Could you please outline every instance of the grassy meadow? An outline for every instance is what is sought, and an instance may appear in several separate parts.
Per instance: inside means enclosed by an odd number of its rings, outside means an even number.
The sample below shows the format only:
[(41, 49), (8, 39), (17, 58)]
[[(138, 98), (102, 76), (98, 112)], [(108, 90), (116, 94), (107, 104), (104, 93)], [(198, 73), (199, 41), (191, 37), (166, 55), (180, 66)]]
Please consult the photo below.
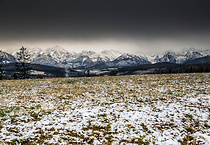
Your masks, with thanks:
[(151, 144), (170, 145), (205, 144), (210, 145), (210, 73), (193, 73), (191, 74), (156, 74), (125, 76), (83, 77), (85, 78), (63, 78), (41, 79), (11, 80), (0, 80), (0, 144), (97, 144), (142, 144), (147, 145)]

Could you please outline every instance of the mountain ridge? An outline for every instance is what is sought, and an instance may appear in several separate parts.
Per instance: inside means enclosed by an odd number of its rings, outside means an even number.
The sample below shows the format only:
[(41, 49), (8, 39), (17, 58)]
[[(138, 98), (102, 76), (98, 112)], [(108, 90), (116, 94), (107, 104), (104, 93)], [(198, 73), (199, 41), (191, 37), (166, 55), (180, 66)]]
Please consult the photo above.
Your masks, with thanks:
[[(27, 50), (31, 57), (30, 60), (32, 64), (36, 64), (49, 65), (66, 68), (94, 68), (101, 67), (99, 68), (108, 67), (117, 67), (136, 66), (145, 64), (149, 64), (167, 62), (173, 63), (182, 64), (186, 62), (191, 63), (190, 61), (208, 56), (210, 56), (210, 50), (197, 50), (193, 48), (187, 49), (179, 52), (167, 51), (161, 54), (155, 55), (137, 55), (129, 53), (122, 53), (118, 51), (112, 50), (104, 50), (98, 53), (97, 52), (85, 50), (79, 53), (74, 52), (70, 52), (61, 47), (57, 45), (57, 46), (46, 48), (48, 49), (36, 48), (28, 48)], [(5, 56), (3, 60), (4, 63), (14, 62), (15, 60), (17, 51), (13, 53), (11, 49), (11, 53), (3, 52), (3, 50), (1, 54)], [(204, 62), (210, 63), (207, 58)]]

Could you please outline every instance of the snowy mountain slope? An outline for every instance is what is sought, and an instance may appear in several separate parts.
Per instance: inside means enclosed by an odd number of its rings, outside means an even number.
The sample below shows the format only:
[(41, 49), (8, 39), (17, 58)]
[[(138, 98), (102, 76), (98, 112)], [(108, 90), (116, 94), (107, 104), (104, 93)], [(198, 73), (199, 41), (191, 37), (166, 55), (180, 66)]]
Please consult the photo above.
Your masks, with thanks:
[(199, 52), (204, 56), (210, 55), (210, 49), (205, 50)]
[(97, 53), (93, 51), (82, 51), (82, 52), (77, 54), (76, 56), (79, 57), (84, 56), (88, 56), (93, 62), (97, 62), (98, 60), (102, 61), (100, 60), (107, 61), (112, 61), (121, 55), (123, 54), (117, 51), (111, 50), (105, 50), (99, 53)]
[(154, 60), (155, 60), (156, 63), (167, 62), (176, 63), (176, 54), (173, 52), (165, 52), (162, 57), (157, 55)]
[(31, 63), (35, 64), (39, 64), (48, 65), (57, 66), (57, 61), (56, 61), (52, 58), (44, 54), (43, 55), (39, 55), (31, 60)]
[(6, 52), (0, 50), (0, 57), (2, 57), (2, 62), (5, 63), (11, 62), (15, 62), (16, 60), (14, 56)]
[(167, 62), (176, 63), (182, 64), (183, 63), (187, 60), (192, 60), (203, 57), (210, 55), (210, 50), (197, 50), (193, 48), (189, 48), (191, 49), (187, 49), (183, 51), (177, 52), (166, 52), (160, 55), (146, 56), (149, 58), (150, 62), (155, 63)]
[(112, 61), (119, 57), (121, 54), (122, 56), (122, 53), (118, 51), (112, 50), (105, 50), (101, 52), (100, 57), (102, 60), (107, 61)]
[(183, 63), (186, 64), (199, 64), (206, 63), (210, 63), (210, 56), (203, 56), (205, 57), (201, 57), (196, 59), (190, 60), (192, 59), (189, 60), (187, 60)]
[[(123, 53), (117, 52), (119, 51), (110, 50), (107, 50), (103, 51), (101, 53), (97, 53), (93, 51), (82, 51), (81, 53), (77, 53), (74, 57), (74, 59), (69, 62), (75, 67), (83, 66), (86, 67), (105, 67), (110, 66), (111, 61), (112, 61), (121, 55)], [(87, 59), (85, 60), (82, 59)]]
[(202, 51), (199, 51), (193, 48), (189, 48), (191, 49), (188, 49), (184, 51), (180, 52), (182, 53), (177, 54), (177, 63), (183, 63), (187, 60), (192, 60), (206, 56), (207, 52), (206, 54), (201, 52)]
[(85, 57), (84, 56), (89, 58), (93, 61), (91, 62), (96, 62), (100, 54), (97, 53), (93, 51), (83, 51), (80, 53), (78, 53), (77, 58), (81, 57)]
[(80, 67), (86, 67), (92, 64), (94, 62), (87, 56), (83, 55), (83, 56), (78, 57), (71, 61), (70, 63), (73, 68)]
[[(167, 51), (161, 54), (148, 56), (139, 55), (135, 55), (127, 53), (122, 53), (118, 51), (112, 50), (105, 50), (101, 52), (98, 53), (93, 51), (86, 51), (86, 50), (79, 53), (73, 52), (69, 52), (63, 48), (59, 46), (54, 46), (56, 47), (47, 48), (46, 50), (39, 48), (27, 48), (28, 52), (30, 55), (31, 63), (37, 64), (50, 65), (60, 67), (70, 68), (85, 67), (87, 68), (92, 67), (114, 67), (131, 66), (135, 66), (144, 64), (157, 63), (168, 62), (173, 63), (177, 63), (181, 64), (187, 61), (189, 62), (189, 61), (207, 56), (210, 56), (210, 50), (197, 50), (192, 48), (188, 49), (178, 52), (171, 52)], [(8, 53), (6, 53), (5, 62), (8, 63), (14, 61), (15, 61), (16, 53), (19, 50), (9, 50), (15, 55), (13, 56)]]
[(59, 46), (54, 46), (56, 47), (48, 48), (46, 49), (44, 53), (46, 53), (44, 54), (50, 57), (56, 61), (61, 63), (68, 60), (71, 56), (69, 52), (63, 48)]
[(37, 59), (37, 57), (42, 57), (40, 56), (44, 55), (44, 50), (40, 48), (36, 48), (38, 47), (34, 48), (28, 48), (27, 51), (30, 56), (31, 61), (33, 61)]
[(133, 66), (145, 64), (150, 64), (150, 62), (146, 59), (142, 57), (134, 55), (123, 53), (125, 54), (123, 54), (113, 61), (114, 65), (117, 66)]

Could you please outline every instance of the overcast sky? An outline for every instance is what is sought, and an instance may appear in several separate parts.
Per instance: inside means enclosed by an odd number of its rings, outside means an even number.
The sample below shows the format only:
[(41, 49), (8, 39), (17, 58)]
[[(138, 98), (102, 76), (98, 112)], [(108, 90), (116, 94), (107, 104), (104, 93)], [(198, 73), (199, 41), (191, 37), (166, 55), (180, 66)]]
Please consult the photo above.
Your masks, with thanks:
[(79, 52), (83, 50), (90, 50), (99, 51), (107, 49), (112, 49), (132, 53), (151, 53), (169, 50), (179, 50), (185, 48), (210, 49), (210, 4), (209, 0), (0, 0), (0, 49), (20, 48), (21, 46), (46, 48), (58, 45), (70, 51), (75, 51)]

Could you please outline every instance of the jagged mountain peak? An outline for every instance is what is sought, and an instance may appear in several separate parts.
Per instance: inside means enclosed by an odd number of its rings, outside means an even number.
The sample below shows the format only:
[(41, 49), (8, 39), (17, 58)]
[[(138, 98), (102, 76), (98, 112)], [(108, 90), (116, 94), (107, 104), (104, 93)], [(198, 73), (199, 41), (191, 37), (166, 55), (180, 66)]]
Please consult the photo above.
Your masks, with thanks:
[(186, 52), (184, 53), (189, 52), (193, 52), (198, 51), (198, 50), (192, 47), (190, 48), (185, 48), (180, 52)]
[(6, 52), (12, 55), (15, 55), (16, 52), (19, 51), (19, 50), (21, 47), (17, 48), (10, 48), (5, 50), (5, 52)]
[(68, 51), (60, 46), (56, 45), (58, 46), (51, 47), (46, 49), (45, 52), (48, 53), (59, 53), (57, 54), (64, 53), (70, 53)]
[(45, 51), (41, 48), (37, 47), (33, 48), (27, 48), (27, 51), (31, 54), (43, 54), (44, 52)]
[(113, 50), (114, 49), (109, 49), (111, 50), (104, 50), (100, 53), (107, 54), (123, 54), (121, 52)]
[(167, 51), (162, 54), (164, 55), (176, 55), (176, 53), (171, 51)]
[(122, 55), (117, 58), (118, 59), (128, 59), (133, 57), (137, 57), (136, 56), (131, 54), (125, 53), (122, 54)]
[(114, 62), (116, 66), (135, 66), (145, 64), (150, 64), (150, 62), (146, 59), (140, 56), (135, 55), (126, 53), (123, 53), (123, 54), (113, 61)]
[(101, 52), (101, 55), (115, 58), (120, 57), (118, 56), (122, 55), (122, 53), (118, 51), (112, 50), (113, 49), (109, 50), (105, 50)]
[(206, 56), (210, 54), (210, 50), (198, 50), (194, 48), (187, 48), (189, 49), (185, 49), (178, 51), (166, 51), (161, 54), (154, 55), (148, 56), (147, 57), (150, 62), (155, 63), (167, 62), (176, 63), (183, 63), (187, 60), (191, 60), (199, 58)]
[(4, 51), (0, 50), (0, 56), (1, 58), (0, 59), (3, 59), (1, 61), (4, 63), (13, 62), (17, 61), (16, 60), (14, 56)]
[(96, 54), (96, 52), (89, 50), (84, 50), (79, 54), (90, 56)]
[(187, 52), (185, 55), (189, 57), (202, 57), (202, 54), (200, 52), (196, 51), (194, 52)]
[(117, 58), (118, 59), (131, 59), (135, 58), (140, 59), (147, 59), (147, 58), (141, 55), (130, 54), (128, 53), (124, 53)]
[(182, 54), (186, 55), (187, 54), (200, 53), (201, 51), (202, 50), (198, 50), (194, 48), (188, 48), (190, 49), (185, 49), (183, 50), (179, 53), (177, 54)]
[(112, 50), (113, 49), (109, 50), (105, 50), (100, 53), (99, 56), (101, 59), (99, 60), (108, 61), (112, 61), (117, 58), (121, 55), (122, 55), (122, 53), (118, 51)]

